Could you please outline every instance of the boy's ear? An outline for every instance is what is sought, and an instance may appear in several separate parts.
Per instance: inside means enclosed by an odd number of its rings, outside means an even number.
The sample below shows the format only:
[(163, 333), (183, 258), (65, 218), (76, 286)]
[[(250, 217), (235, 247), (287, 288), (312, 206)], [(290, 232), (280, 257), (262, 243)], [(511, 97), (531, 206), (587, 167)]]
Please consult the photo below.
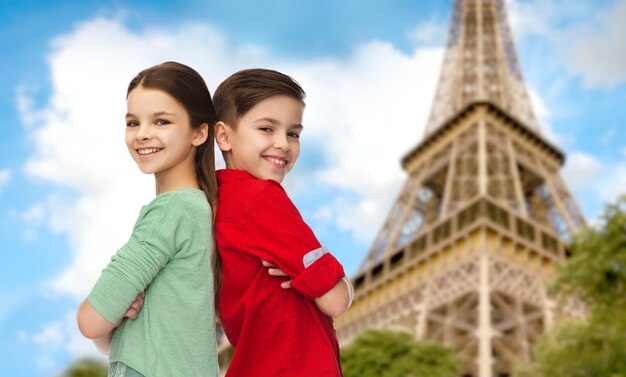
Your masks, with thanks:
[(203, 123), (199, 128), (195, 130), (195, 133), (194, 137), (192, 141), (192, 145), (196, 146), (200, 146), (201, 145), (207, 140), (208, 136), (208, 127), (209, 127), (207, 123)]
[(222, 152), (226, 152), (231, 150), (230, 137), (232, 130), (227, 124), (222, 121), (220, 121), (215, 124), (215, 139), (219, 147)]

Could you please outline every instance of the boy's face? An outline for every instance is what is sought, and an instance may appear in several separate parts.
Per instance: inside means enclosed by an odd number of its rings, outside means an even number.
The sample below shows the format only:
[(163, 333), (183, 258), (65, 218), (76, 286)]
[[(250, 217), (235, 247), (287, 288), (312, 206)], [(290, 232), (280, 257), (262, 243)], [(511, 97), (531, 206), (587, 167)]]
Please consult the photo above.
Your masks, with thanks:
[(299, 138), (303, 128), (302, 121), (304, 107), (303, 103), (293, 98), (282, 95), (277, 95), (268, 98), (258, 103), (242, 116), (234, 128), (219, 121), (216, 127), (216, 137), (218, 145), (223, 152), (227, 168), (247, 171), (258, 179), (271, 179), (281, 183), (285, 176), (295, 164), (300, 152), (300, 143)]

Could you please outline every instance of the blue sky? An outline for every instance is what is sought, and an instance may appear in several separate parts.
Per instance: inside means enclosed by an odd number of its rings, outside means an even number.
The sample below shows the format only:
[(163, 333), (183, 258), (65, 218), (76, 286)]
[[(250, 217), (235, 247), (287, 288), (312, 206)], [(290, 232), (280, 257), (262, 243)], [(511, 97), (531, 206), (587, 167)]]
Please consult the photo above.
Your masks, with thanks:
[[(357, 269), (405, 178), (398, 160), (421, 139), (440, 70), (452, 0), (427, 1), (285, 1), (79, 1), (6, 1), (0, 5), (0, 41), (3, 57), (0, 61), (0, 112), (3, 116), (0, 163), (0, 243), (5, 261), (0, 267), (0, 364), (8, 375), (55, 376), (75, 357), (96, 354), (92, 346), (78, 335), (73, 318), (76, 305), (86, 294), (110, 256), (127, 239), (139, 208), (153, 196), (153, 182), (138, 171), (123, 146), (125, 91), (128, 82), (140, 69), (167, 60), (179, 60), (199, 70), (212, 92), (220, 81), (238, 69), (259, 66), (273, 68), (293, 75), (308, 93), (301, 158), (284, 185), (324, 245), (329, 246), (351, 274)], [(521, 66), (544, 133), (569, 156), (562, 173), (588, 221), (594, 222), (604, 203), (626, 192), (626, 30), (626, 0), (508, 0), (508, 8)]]

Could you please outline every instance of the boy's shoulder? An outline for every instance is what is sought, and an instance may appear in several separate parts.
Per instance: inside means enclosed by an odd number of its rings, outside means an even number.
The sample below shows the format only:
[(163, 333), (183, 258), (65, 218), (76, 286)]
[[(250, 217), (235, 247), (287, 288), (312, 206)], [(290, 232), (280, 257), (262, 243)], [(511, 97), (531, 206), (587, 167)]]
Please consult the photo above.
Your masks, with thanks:
[(244, 171), (238, 170), (227, 169), (217, 171), (218, 187), (220, 198), (224, 195), (235, 195), (237, 200), (253, 200), (262, 193), (267, 192), (286, 196), (286, 193), (281, 185), (277, 182), (273, 180), (261, 180)]
[(220, 190), (224, 189), (223, 193), (226, 196), (231, 196), (231, 198), (240, 202), (246, 202), (251, 203), (256, 201), (260, 197), (270, 196), (271, 197), (280, 197), (289, 198), (281, 185), (275, 181), (271, 180), (262, 180), (254, 179), (256, 180), (233, 182), (231, 184), (220, 186)]
[[(229, 214), (232, 210), (242, 213), (246, 213), (253, 209), (262, 211), (277, 207), (293, 207), (293, 204), (282, 186), (278, 182), (271, 180), (260, 180), (244, 172), (236, 173), (228, 179), (224, 179), (224, 175), (220, 176), (218, 173), (219, 192), (218, 208), (227, 211)], [(218, 210), (218, 217), (220, 217), (220, 211)], [(234, 177), (240, 179), (231, 179)]]

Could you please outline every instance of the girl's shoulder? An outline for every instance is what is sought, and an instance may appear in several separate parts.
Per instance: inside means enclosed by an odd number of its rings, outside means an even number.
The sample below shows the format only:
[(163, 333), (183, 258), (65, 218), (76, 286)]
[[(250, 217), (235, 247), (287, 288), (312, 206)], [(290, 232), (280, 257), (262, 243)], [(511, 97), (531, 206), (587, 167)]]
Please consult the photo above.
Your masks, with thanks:
[(159, 216), (175, 217), (176, 216), (186, 216), (192, 214), (204, 213), (210, 211), (210, 207), (203, 191), (195, 188), (184, 188), (179, 190), (166, 192), (158, 195), (149, 203), (141, 208), (140, 219), (150, 214), (150, 217)]

